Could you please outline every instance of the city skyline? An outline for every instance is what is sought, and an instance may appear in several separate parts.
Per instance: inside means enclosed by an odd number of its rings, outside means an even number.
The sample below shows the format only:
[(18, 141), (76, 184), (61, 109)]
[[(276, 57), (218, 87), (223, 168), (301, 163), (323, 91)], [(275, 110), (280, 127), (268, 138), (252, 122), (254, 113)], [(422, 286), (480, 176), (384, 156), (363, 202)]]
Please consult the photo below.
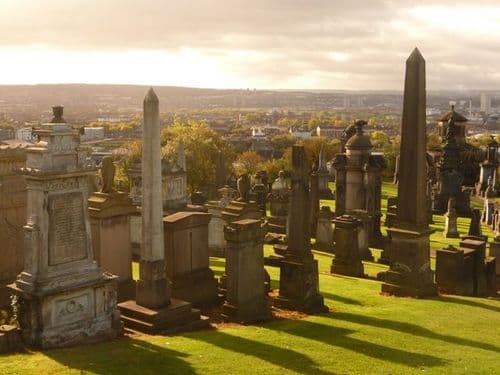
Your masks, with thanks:
[(428, 90), (491, 90), (500, 88), (500, 74), (495, 69), (500, 59), (500, 6), (493, 1), (482, 1), (476, 6), (470, 2), (420, 1), (416, 7), (412, 1), (364, 1), (363, 6), (337, 1), (234, 1), (229, 4), (219, 0), (199, 0), (196, 4), (155, 1), (110, 0), (105, 2), (74, 0), (70, 2), (55, 0), (1, 0), (0, 5), (0, 58), (3, 68), (0, 74), (0, 84), (79, 83), (160, 85), (221, 88), (368, 90), (402, 90), (404, 62), (413, 48), (418, 45), (427, 62)]

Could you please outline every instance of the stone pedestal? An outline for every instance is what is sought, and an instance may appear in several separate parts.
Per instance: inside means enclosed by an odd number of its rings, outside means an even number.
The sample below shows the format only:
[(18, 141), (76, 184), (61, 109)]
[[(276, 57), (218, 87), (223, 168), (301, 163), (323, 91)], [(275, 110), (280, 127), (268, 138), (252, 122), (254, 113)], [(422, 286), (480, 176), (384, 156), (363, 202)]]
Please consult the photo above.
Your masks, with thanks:
[(429, 230), (419, 231), (396, 228), (388, 228), (392, 239), (390, 246), (391, 262), (391, 268), (383, 274), (382, 293), (392, 294), (398, 296), (403, 296), (422, 297), (431, 296), (436, 294), (436, 287), (433, 280), (433, 273), (430, 268), (429, 237), (432, 232)]
[(210, 220), (210, 214), (195, 212), (179, 212), (163, 218), (165, 237), (165, 253), (167, 276), (172, 284), (172, 297), (190, 302), (194, 305), (206, 305), (214, 303), (218, 297), (218, 291), (217, 282), (212, 271), (209, 267), (208, 232), (208, 224)]
[(455, 212), (447, 212), (445, 215), (445, 226), (443, 234), (445, 238), (458, 238), (460, 237), (458, 232), (457, 225), (457, 217)]
[(334, 233), (333, 225), (332, 221), (334, 217), (334, 213), (330, 209), (328, 206), (322, 206), (318, 216), (318, 220), (316, 234), (316, 240), (314, 244), (314, 249), (328, 252), (333, 253)]
[(334, 220), (335, 226), (334, 239), (335, 237), (335, 256), (332, 261), (331, 269), (331, 273), (334, 273), (349, 276), (360, 277), (364, 277), (364, 270), (358, 246), (359, 240), (359, 230), (362, 224), (360, 220), (348, 215), (342, 215)]
[(320, 168), (318, 171), (318, 177), (319, 195), (320, 199), (329, 200), (335, 199), (334, 198), (333, 194), (328, 185), (330, 177), (330, 174), (326, 168)]
[(450, 245), (448, 248), (436, 250), (436, 282), (438, 289), (441, 293), (463, 295), (469, 296), (474, 295), (474, 275), (473, 270), (474, 268), (473, 249), (456, 248)]
[(86, 209), (89, 176), (96, 172), (85, 164), (85, 150), (81, 148), (72, 128), (62, 119), (62, 107), (54, 107), (54, 119), (36, 131), (40, 141), (27, 149), (27, 162), (23, 172), (26, 178), (28, 197), (28, 221), (24, 228), (25, 240), (24, 269), (10, 286), (18, 298), (19, 320), (24, 340), (28, 344), (46, 349), (100, 341), (113, 338), (121, 334), (120, 316), (116, 307), (117, 277), (107, 273), (103, 274), (94, 261), (90, 226)]
[(234, 321), (245, 324), (265, 320), (271, 317), (270, 305), (265, 288), (265, 275), (263, 253), (263, 237), (267, 229), (261, 226), (260, 220), (253, 220), (247, 219), (234, 222), (225, 227), (225, 237), (228, 243), (225, 272), (226, 276), (226, 300), (222, 308), (222, 315), (225, 320)]
[(370, 235), (373, 231), (373, 218), (366, 211), (362, 210), (353, 210), (347, 212), (347, 215), (354, 217), (359, 220), (360, 224), (358, 228), (358, 249), (360, 256), (362, 260), (370, 261), (374, 261), (374, 258), (369, 248), (369, 243)]
[(496, 238), (494, 241), (490, 243), (489, 254), (491, 257), (495, 257), (497, 259), (495, 267), (495, 270), (497, 282), (496, 281), (497, 286), (497, 290), (500, 290), (500, 242)]
[(289, 190), (282, 189), (277, 191), (271, 191), (267, 198), (269, 202), (270, 206), (270, 215), (267, 220), (268, 220), (268, 228), (269, 232), (273, 233), (286, 234), (286, 229), (288, 212), (289, 200)]
[(94, 250), (94, 258), (103, 271), (107, 271), (118, 276), (118, 296), (117, 298), (119, 302), (135, 298), (135, 282), (132, 276), (132, 253), (130, 233), (130, 215), (135, 214), (136, 208), (126, 193), (117, 192), (109, 193), (104, 193), (96, 192), (88, 199), (88, 210), (90, 219), (92, 238), (92, 242)]

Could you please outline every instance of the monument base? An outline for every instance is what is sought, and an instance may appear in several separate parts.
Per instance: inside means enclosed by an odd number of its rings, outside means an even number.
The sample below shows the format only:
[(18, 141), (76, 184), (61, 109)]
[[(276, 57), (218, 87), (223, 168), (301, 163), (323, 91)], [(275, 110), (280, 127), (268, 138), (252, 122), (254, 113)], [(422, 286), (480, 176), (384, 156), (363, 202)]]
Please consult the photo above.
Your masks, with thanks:
[(14, 283), (9, 286), (16, 296), (19, 310), (19, 321), (24, 342), (29, 345), (43, 349), (60, 348), (83, 344), (89, 344), (112, 339), (122, 334), (123, 329), (119, 311), (116, 307), (116, 276), (103, 275), (102, 279), (87, 285), (67, 289), (63, 292), (58, 291), (54, 293), (46, 292), (42, 293), (22, 291)]
[(139, 305), (153, 308), (165, 306), (169, 303), (170, 290), (171, 286), (169, 281), (166, 277), (165, 270), (165, 264), (164, 260), (150, 261), (141, 260), (139, 269), (140, 271), (140, 277), (136, 284), (136, 300)]
[(279, 262), (280, 270), (280, 284), (279, 295), (275, 299), (273, 303), (276, 307), (299, 311), (307, 313), (319, 313), (328, 311), (328, 307), (324, 305), (324, 301), (323, 297), (319, 292), (319, 285), (318, 264), (317, 260), (311, 259), (304, 261), (295, 261), (285, 257)]
[(170, 299), (170, 303), (166, 306), (158, 308), (150, 308), (138, 305), (135, 301), (131, 300), (118, 304), (118, 306), (122, 314), (122, 319), (126, 328), (132, 330), (150, 334), (155, 334), (162, 333), (169, 334), (184, 331), (191, 331), (205, 328), (209, 326), (209, 321), (207, 317), (201, 315), (199, 310), (193, 309), (190, 303), (175, 299)]
[(209, 256), (212, 257), (225, 258), (225, 247), (214, 246), (210, 246), (209, 249)]
[(258, 303), (247, 306), (248, 308), (244, 309), (230, 304), (226, 301), (222, 307), (222, 317), (225, 321), (236, 322), (242, 324), (247, 324), (261, 322), (271, 319), (272, 315), (269, 302), (265, 297)]
[(433, 296), (437, 294), (437, 289), (433, 279), (434, 275), (430, 268), (430, 258), (429, 235), (433, 232), (429, 230), (408, 230), (400, 228), (387, 228), (392, 240), (390, 253), (391, 255), (391, 262), (390, 269), (383, 274), (383, 283), (381, 289), (381, 293), (398, 296), (421, 297)]
[(219, 300), (218, 293), (218, 284), (213, 272), (210, 268), (198, 270), (182, 276), (178, 276), (172, 279), (172, 297), (192, 303), (195, 306), (202, 306), (214, 304)]
[(330, 270), (331, 273), (340, 275), (356, 277), (360, 277), (361, 278), (365, 276), (364, 272), (364, 268), (362, 262), (352, 263), (336, 262), (334, 257)]
[(131, 299), (135, 299), (137, 285), (136, 287), (136, 281), (131, 279), (128, 280), (118, 281), (118, 288), (117, 301), (120, 302), (126, 301)]

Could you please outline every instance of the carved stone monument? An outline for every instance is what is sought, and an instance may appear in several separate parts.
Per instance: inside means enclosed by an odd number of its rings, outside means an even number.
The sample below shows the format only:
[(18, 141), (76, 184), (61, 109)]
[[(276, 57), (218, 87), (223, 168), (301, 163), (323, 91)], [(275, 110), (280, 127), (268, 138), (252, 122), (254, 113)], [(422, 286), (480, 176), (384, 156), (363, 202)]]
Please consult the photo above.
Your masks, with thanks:
[(342, 215), (334, 220), (335, 226), (334, 239), (335, 237), (335, 248), (334, 252), (335, 256), (332, 261), (331, 269), (331, 273), (339, 274), (349, 276), (360, 277), (364, 277), (364, 269), (358, 246), (358, 232), (361, 225), (361, 221), (349, 215)]
[(449, 198), (448, 205), (448, 209), (445, 215), (445, 226), (443, 234), (447, 238), (458, 238), (459, 236), (457, 225), (457, 214), (455, 208), (455, 198)]
[(205, 327), (209, 322), (205, 319), (201, 318), (199, 310), (194, 310), (189, 302), (171, 298), (171, 286), (166, 274), (164, 239), (162, 194), (159, 99), (151, 88), (144, 99), (144, 115), (142, 160), (142, 235), (140, 269), (139, 281), (137, 281), (136, 298), (119, 304), (125, 326), (137, 330), (148, 333), (169, 332), (181, 330), (190, 330), (201, 327)]
[(101, 191), (93, 193), (88, 201), (88, 210), (90, 219), (94, 257), (97, 263), (103, 270), (118, 276), (118, 302), (135, 298), (135, 282), (132, 277), (132, 246), (130, 234), (130, 217), (136, 213), (136, 207), (127, 193), (116, 191), (114, 187), (114, 178), (115, 168), (111, 157), (105, 157), (102, 162), (101, 174), (103, 183)]
[(288, 219), (287, 243), (280, 253), (282, 254), (278, 263), (280, 268), (280, 284), (279, 295), (273, 303), (279, 307), (311, 313), (327, 311), (327, 307), (323, 304), (323, 297), (319, 291), (318, 263), (314, 258), (311, 251), (310, 234), (310, 209), (309, 174), (304, 147), (300, 145), (294, 145), (292, 149), (292, 181)]
[(27, 214), (28, 220), (25, 226), (25, 246), (24, 269), (11, 287), (20, 302), (20, 314), (19, 319), (24, 339), (28, 344), (45, 348), (63, 347), (113, 338), (121, 333), (120, 315), (116, 306), (117, 276), (101, 272), (94, 260), (91, 237), (91, 231), (86, 209), (89, 175), (95, 171), (86, 167), (85, 160), (86, 151), (80, 147), (78, 138), (63, 118), (63, 107), (53, 107), (54, 119), (36, 131), (40, 141), (28, 148), (26, 166), (23, 170), (26, 179), (29, 205)]
[(225, 269), (226, 279), (226, 300), (222, 308), (222, 315), (225, 320), (239, 322), (245, 324), (265, 320), (271, 318), (270, 302), (267, 296), (265, 285), (265, 276), (263, 252), (263, 239), (266, 229), (261, 224), (260, 220), (245, 219), (231, 223), (224, 230), (226, 239), (228, 244)]
[(430, 248), (429, 237), (431, 233), (428, 224), (428, 214), (425, 202), (427, 198), (426, 119), (425, 60), (416, 47), (406, 62), (406, 72), (402, 121), (401, 144), (401, 151), (399, 173), (397, 211), (395, 226), (387, 229), (392, 241), (390, 253), (391, 261), (390, 269), (383, 276), (382, 293), (400, 296), (409, 296), (422, 297), (436, 294), (436, 287), (433, 280), (433, 274), (430, 268)]

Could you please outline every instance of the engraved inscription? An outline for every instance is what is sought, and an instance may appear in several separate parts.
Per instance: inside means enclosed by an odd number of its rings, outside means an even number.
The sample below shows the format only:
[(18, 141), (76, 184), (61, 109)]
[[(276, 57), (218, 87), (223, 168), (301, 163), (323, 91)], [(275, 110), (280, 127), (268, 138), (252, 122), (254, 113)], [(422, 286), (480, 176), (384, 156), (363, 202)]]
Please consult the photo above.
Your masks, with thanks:
[(52, 322), (54, 326), (72, 323), (84, 319), (92, 317), (93, 313), (92, 308), (90, 290), (83, 293), (62, 299), (56, 300), (54, 304), (54, 308), (52, 316)]
[(53, 266), (79, 260), (85, 259), (87, 255), (87, 236), (84, 218), (83, 193), (79, 192), (54, 195), (49, 197), (49, 214), (50, 218), (49, 237), (49, 265)]

